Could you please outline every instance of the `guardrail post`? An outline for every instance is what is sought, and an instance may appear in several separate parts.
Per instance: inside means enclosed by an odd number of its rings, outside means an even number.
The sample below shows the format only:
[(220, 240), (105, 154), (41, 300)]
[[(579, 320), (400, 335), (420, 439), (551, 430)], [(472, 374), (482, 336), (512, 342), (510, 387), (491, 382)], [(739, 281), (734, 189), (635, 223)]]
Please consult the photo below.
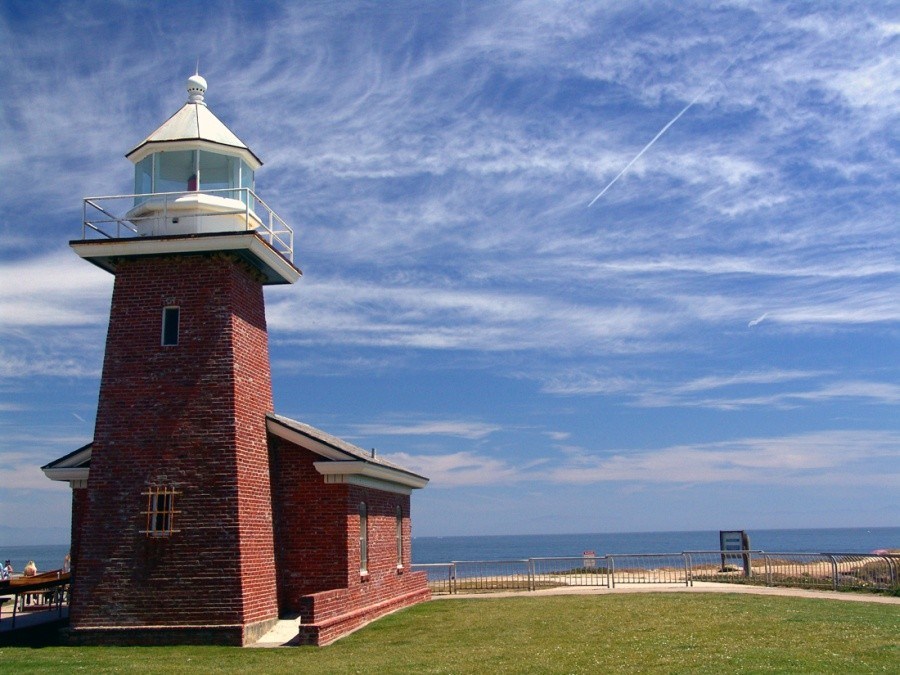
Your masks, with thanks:
[(456, 572), (455, 563), (451, 562), (448, 567), (450, 594), (456, 594)]
[(527, 567), (528, 581), (528, 591), (536, 591), (536, 584), (534, 576), (534, 562), (532, 558), (529, 558), (526, 562)]
[(614, 558), (608, 557), (609, 563), (607, 568), (609, 581), (608, 588), (615, 588), (615, 565)]
[(763, 552), (766, 586), (772, 586), (771, 571), (770, 564), (769, 555)]
[(684, 563), (685, 573), (685, 585), (693, 587), (692, 568), (692, 561), (690, 553), (684, 553), (683, 551), (682, 555)]
[(831, 554), (822, 554), (827, 556), (831, 561), (832, 567), (832, 572), (833, 590), (837, 591), (839, 586), (839, 577), (838, 566), (837, 561), (835, 556)]

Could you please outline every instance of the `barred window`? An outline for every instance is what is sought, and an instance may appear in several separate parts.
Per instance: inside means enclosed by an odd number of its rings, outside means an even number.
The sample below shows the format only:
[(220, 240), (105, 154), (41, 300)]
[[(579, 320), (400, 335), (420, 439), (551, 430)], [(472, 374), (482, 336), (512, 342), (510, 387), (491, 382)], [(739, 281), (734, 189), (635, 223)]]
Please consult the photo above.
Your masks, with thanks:
[(359, 526), (360, 530), (359, 534), (360, 556), (360, 572), (365, 575), (368, 571), (368, 559), (367, 506), (365, 502), (360, 502), (359, 507)]
[(174, 517), (179, 511), (175, 510), (175, 497), (178, 493), (174, 489), (165, 487), (152, 487), (142, 494), (147, 496), (147, 510), (141, 513), (146, 514), (146, 529), (141, 532), (151, 537), (167, 537), (178, 531), (174, 526)]

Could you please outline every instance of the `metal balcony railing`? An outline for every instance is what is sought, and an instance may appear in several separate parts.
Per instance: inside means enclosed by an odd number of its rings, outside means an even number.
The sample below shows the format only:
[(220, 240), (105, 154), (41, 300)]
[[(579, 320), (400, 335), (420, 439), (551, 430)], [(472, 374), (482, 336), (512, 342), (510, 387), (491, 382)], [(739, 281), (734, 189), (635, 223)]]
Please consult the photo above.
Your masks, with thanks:
[[(232, 222), (224, 231), (244, 230), (258, 233), (274, 250), (293, 263), (294, 245), (294, 231), (260, 198), (250, 188), (228, 188), (195, 192), (172, 192), (88, 197), (83, 199), (82, 240), (103, 238), (112, 239), (133, 238), (150, 235), (159, 236), (185, 233), (179, 221), (187, 217), (200, 224), (197, 231), (214, 232), (225, 218)], [(210, 197), (209, 202), (185, 206), (184, 202), (193, 197)]]

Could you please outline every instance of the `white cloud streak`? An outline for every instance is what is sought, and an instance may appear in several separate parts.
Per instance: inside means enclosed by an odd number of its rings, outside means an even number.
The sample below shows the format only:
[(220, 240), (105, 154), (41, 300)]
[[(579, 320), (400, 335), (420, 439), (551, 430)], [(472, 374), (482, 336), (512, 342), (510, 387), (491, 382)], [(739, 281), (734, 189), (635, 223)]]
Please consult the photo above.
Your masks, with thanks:
[(508, 484), (547, 480), (566, 485), (605, 483), (668, 484), (739, 483), (779, 486), (790, 485), (831, 485), (838, 474), (843, 474), (843, 484), (892, 486), (900, 476), (900, 434), (890, 432), (837, 430), (816, 432), (779, 437), (738, 439), (733, 441), (672, 446), (648, 451), (621, 451), (610, 453), (568, 452), (561, 458), (545, 458), (537, 462), (519, 464), (468, 451), (439, 455), (391, 454), (390, 458), (431, 478), (433, 487), (455, 487), (468, 485)]
[(454, 420), (428, 420), (419, 422), (403, 424), (377, 423), (355, 425), (356, 434), (371, 436), (446, 436), (477, 440), (485, 438), (499, 430), (499, 426), (484, 423)]

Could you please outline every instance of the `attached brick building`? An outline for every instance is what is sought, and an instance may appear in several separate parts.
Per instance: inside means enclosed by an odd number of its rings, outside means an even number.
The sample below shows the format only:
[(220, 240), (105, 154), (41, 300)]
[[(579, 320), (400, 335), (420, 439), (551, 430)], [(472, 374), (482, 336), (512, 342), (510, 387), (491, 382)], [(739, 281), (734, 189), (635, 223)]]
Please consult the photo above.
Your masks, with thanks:
[(188, 82), (189, 102), (127, 156), (135, 163), (135, 190), (122, 217), (103, 198), (87, 199), (85, 233), (101, 235), (70, 242), (77, 254), (116, 275), (93, 442), (43, 467), (49, 479), (68, 481), (73, 489), (72, 532), (73, 588), (70, 610), (70, 637), (79, 643), (212, 643), (241, 645), (254, 643), (281, 619), (296, 618), (298, 644), (326, 644), (382, 614), (430, 598), (424, 574), (411, 572), (410, 492), (426, 485), (427, 479), (308, 425), (274, 414), (263, 292), (263, 285), (294, 283), (301, 273), (293, 264), (293, 232), (253, 194), (253, 174), (262, 162), (205, 107), (206, 82), (196, 74)]

